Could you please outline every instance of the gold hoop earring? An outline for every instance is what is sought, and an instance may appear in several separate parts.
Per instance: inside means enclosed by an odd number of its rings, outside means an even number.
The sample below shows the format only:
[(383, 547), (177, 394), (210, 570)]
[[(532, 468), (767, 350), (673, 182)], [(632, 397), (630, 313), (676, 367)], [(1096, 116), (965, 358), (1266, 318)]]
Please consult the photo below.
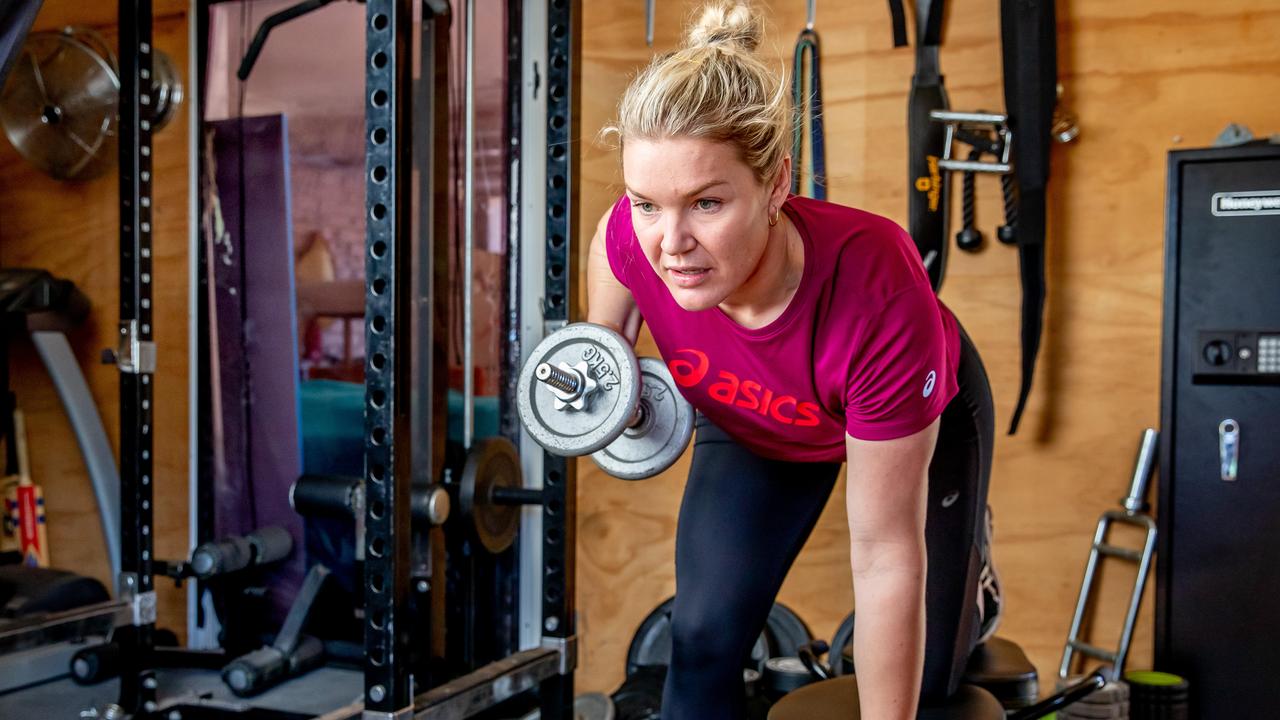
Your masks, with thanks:
[(776, 211), (773, 215), (769, 220), (769, 226), (773, 227), (777, 225), (780, 219), (781, 210), (781, 206), (779, 206)]

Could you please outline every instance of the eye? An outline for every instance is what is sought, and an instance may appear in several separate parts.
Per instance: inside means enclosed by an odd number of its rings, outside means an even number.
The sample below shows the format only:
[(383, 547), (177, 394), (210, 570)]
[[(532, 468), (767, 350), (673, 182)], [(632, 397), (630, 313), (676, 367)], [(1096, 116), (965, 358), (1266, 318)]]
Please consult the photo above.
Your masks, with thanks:
[(713, 199), (703, 198), (696, 201), (695, 206), (700, 210), (709, 211), (717, 209), (720, 205), (721, 201)]
[(634, 202), (633, 206), (643, 214), (653, 214), (656, 210), (656, 206), (652, 203), (644, 201)]

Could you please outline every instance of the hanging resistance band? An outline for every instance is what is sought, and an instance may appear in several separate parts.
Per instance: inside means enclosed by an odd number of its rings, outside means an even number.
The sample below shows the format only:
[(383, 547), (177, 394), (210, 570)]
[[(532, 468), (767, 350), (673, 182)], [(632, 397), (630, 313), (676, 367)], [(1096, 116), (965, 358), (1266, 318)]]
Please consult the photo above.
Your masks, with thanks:
[(1021, 323), (1022, 377), (1018, 400), (1008, 434), (1016, 433), (1031, 388), (1042, 332), (1045, 284), (1046, 191), (1049, 174), (1049, 158), (1057, 82), (1056, 26), (1054, 0), (1001, 0), (1002, 53), (1005, 103), (1011, 129), (1015, 137), (1012, 154), (1017, 199), (1012, 215), (1005, 217), (1018, 246), (1023, 299)]
[[(805, 195), (820, 200), (826, 200), (825, 147), (819, 57), (819, 37), (812, 28), (807, 28), (800, 33), (795, 47), (792, 82), (793, 100), (797, 112), (796, 121), (793, 127), (793, 156), (792, 193)], [(806, 127), (810, 136), (811, 161), (806, 165), (803, 153)], [(807, 60), (808, 72), (803, 71)]]
[[(947, 175), (938, 165), (945, 146), (945, 127), (930, 120), (930, 113), (935, 110), (947, 110), (949, 105), (939, 64), (939, 53), (945, 0), (918, 0), (915, 4), (917, 14), (915, 66), (908, 103), (909, 175), (909, 231), (923, 260), (935, 293), (940, 289), (945, 270), (948, 245), (948, 231), (949, 185)], [(889, 0), (894, 30), (895, 46), (905, 46), (907, 42), (906, 19), (901, 0)]]

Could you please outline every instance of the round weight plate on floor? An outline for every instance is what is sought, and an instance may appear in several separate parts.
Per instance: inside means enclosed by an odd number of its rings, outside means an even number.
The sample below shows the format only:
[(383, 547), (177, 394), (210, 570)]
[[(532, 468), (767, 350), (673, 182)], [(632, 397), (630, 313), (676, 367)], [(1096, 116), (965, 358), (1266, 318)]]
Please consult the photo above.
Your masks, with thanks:
[(763, 682), (766, 696), (775, 700), (803, 686), (817, 681), (798, 657), (784, 656), (779, 656), (768, 659), (765, 664), (763, 674)]
[(634, 674), (629, 674), (626, 681), (610, 696), (614, 703), (617, 720), (658, 720), (660, 713), (662, 694), (666, 673), (666, 667), (655, 667), (645, 666), (637, 669)]
[[(634, 415), (639, 402), (639, 368), (632, 347), (621, 335), (606, 327), (588, 323), (573, 323), (549, 335), (533, 349), (519, 374), (517, 384), (517, 410), (522, 422), (534, 440), (551, 453), (562, 456), (577, 456), (596, 452), (614, 440)], [(595, 385), (581, 410), (570, 406), (556, 409), (557, 402), (565, 400), (550, 385), (535, 378), (536, 369), (544, 363), (556, 368), (583, 368)]]
[(591, 456), (597, 465), (613, 476), (630, 480), (645, 479), (666, 470), (684, 453), (693, 432), (694, 412), (692, 407), (679, 392), (667, 366), (660, 358), (645, 357), (638, 360), (641, 379), (640, 400), (641, 416), (637, 426), (627, 428), (611, 443)]
[(828, 663), (834, 675), (840, 675), (851, 674), (853, 670), (851, 651), (847, 659), (846, 652), (852, 642), (855, 614), (851, 611), (839, 625), (832, 637), (828, 658)]
[(1058, 716), (1064, 720), (1072, 719), (1087, 720), (1125, 720), (1129, 717), (1127, 703), (1109, 704), (1105, 705), (1099, 704), (1088, 704), (1081, 702), (1076, 702), (1058, 711)]
[[(585, 693), (574, 697), (574, 720), (615, 720), (616, 716), (615, 706), (612, 698), (601, 693)], [(521, 720), (540, 720), (541, 716), (540, 709), (535, 708), (518, 719)]]
[(574, 701), (574, 720), (615, 720), (615, 706), (613, 700), (608, 696), (601, 693), (585, 693), (576, 697)]
[(492, 553), (503, 552), (512, 545), (520, 524), (520, 506), (504, 505), (493, 502), (493, 492), (497, 487), (518, 488), (523, 486), (521, 467), (518, 452), (510, 441), (502, 437), (492, 437), (479, 440), (468, 453), (459, 484), (459, 505), (464, 517), (470, 518), (477, 537), (483, 546)]
[(792, 609), (777, 601), (771, 609), (767, 622), (766, 629), (770, 636), (775, 654), (782, 656), (793, 656), (797, 654), (799, 647), (812, 641), (813, 637), (811, 631), (801, 618)]
[[(647, 668), (665, 668), (670, 664), (672, 648), (671, 631), (671, 613), (675, 598), (669, 598), (658, 606), (642, 621), (635, 634), (627, 651), (626, 674), (630, 677)], [(766, 659), (772, 656), (771, 642), (766, 632), (762, 631), (743, 662), (744, 667), (761, 670)]]

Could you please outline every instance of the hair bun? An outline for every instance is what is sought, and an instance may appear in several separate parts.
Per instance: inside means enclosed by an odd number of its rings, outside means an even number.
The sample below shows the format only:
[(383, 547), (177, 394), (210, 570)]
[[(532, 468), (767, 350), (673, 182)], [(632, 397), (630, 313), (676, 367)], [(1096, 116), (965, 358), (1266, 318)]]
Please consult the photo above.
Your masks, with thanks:
[(761, 42), (763, 34), (763, 19), (747, 5), (742, 2), (723, 1), (708, 3), (697, 15), (688, 32), (686, 44), (690, 48), (722, 44), (731, 45), (749, 52), (754, 52)]

